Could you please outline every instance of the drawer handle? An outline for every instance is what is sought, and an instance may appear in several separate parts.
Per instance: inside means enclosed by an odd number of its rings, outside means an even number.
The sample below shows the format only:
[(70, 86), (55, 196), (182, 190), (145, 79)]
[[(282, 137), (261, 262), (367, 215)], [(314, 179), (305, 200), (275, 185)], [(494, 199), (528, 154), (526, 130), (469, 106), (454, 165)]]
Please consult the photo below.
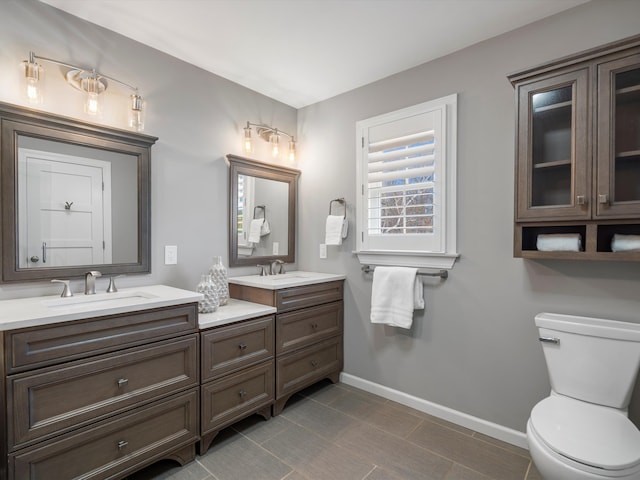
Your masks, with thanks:
[(122, 378), (117, 381), (118, 388), (122, 388), (127, 384), (129, 380), (126, 378)]
[(241, 350), (246, 350), (247, 346), (246, 344), (242, 343), (238, 345), (238, 348)]
[(126, 447), (128, 446), (128, 442), (123, 440), (122, 440), (118, 442), (117, 446), (119, 450), (121, 450)]
[(242, 398), (246, 396), (247, 394), (247, 392), (243, 390), (240, 390), (239, 395)]
[(316, 360), (311, 360), (310, 364), (311, 362), (311, 364), (314, 368), (318, 366), (318, 361)]
[(318, 327), (318, 323), (314, 322), (311, 324), (311, 328), (314, 330), (316, 330)]

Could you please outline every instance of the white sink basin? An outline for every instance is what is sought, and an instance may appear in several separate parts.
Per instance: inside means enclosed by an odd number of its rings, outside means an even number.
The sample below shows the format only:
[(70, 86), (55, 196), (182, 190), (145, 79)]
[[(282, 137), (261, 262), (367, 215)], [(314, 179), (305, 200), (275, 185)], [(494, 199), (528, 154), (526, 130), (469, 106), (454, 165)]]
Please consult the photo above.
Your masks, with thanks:
[(308, 285), (325, 282), (344, 279), (346, 275), (325, 273), (297, 271), (293, 271), (282, 274), (264, 276), (256, 275), (252, 275), (229, 278), (229, 283), (255, 287), (259, 288), (276, 290), (290, 287)]
[(71, 297), (62, 297), (41, 302), (45, 307), (52, 308), (80, 308), (89, 307), (93, 308), (102, 307), (133, 305), (147, 301), (145, 300), (156, 298), (156, 296), (147, 292), (131, 291), (124, 292), (104, 293), (89, 295), (78, 295)]

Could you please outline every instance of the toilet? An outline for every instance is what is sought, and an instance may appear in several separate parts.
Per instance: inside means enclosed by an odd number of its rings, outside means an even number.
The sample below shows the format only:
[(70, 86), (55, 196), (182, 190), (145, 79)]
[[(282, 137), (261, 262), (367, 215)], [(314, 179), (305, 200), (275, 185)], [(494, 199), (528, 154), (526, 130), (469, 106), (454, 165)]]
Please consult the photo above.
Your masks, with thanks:
[(527, 439), (532, 460), (545, 480), (568, 480), (597, 479), (640, 480), (640, 432), (629, 419), (627, 410), (640, 366), (640, 324), (568, 315), (541, 313), (535, 317), (551, 383), (551, 395), (534, 406), (527, 424)]

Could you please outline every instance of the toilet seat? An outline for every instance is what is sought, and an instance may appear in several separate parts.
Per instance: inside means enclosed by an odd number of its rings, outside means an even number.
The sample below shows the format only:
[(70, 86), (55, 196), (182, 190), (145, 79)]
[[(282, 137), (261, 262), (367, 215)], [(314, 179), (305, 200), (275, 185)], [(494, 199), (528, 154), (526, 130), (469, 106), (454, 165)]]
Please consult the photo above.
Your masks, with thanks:
[(602, 472), (619, 472), (640, 469), (640, 432), (630, 420), (621, 411), (607, 407), (596, 405), (559, 395), (553, 395), (538, 403), (531, 412), (530, 425), (545, 446), (556, 453), (585, 467), (589, 470), (595, 469)]

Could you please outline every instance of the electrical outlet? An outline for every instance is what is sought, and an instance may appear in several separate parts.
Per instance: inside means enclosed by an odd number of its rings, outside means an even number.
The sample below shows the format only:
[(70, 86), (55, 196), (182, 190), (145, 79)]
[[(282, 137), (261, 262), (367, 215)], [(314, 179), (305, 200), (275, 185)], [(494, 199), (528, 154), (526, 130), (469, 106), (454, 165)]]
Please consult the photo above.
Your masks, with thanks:
[(319, 249), (319, 255), (321, 259), (326, 259), (327, 257), (327, 245), (325, 244), (320, 244)]
[(178, 263), (177, 258), (178, 253), (177, 248), (177, 246), (171, 246), (167, 245), (166, 247), (165, 245), (165, 265), (174, 265)]

